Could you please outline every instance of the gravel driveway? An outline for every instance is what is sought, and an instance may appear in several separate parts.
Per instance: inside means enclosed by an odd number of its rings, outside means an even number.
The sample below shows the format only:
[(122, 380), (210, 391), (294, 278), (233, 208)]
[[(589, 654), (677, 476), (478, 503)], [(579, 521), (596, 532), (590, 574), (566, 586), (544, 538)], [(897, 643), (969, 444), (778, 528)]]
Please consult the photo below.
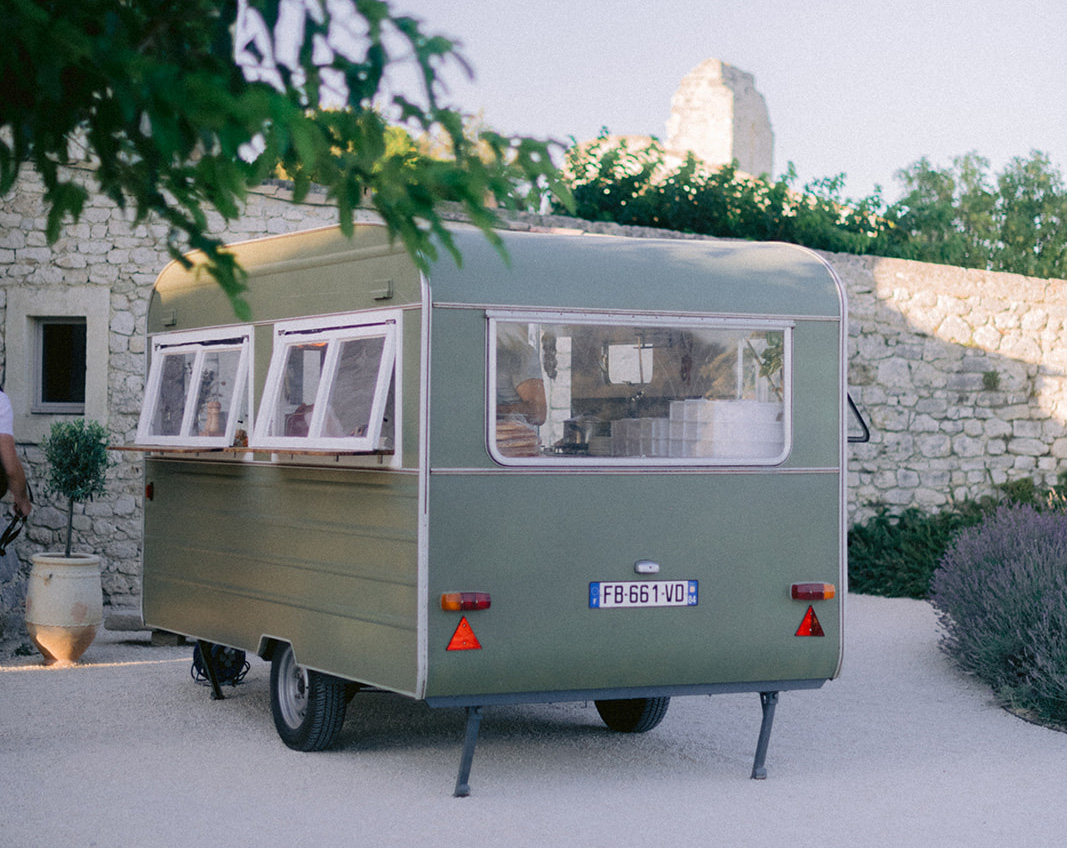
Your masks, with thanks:
[(435, 710), (386, 693), (356, 696), (338, 749), (314, 755), (287, 750), (274, 733), (269, 704), (269, 666), (255, 659), (246, 681), (217, 703), (189, 675), (191, 649), (149, 647), (147, 633), (102, 633), (77, 668), (42, 668), (33, 657), (0, 662), (0, 846), (15, 848), (97, 846), (143, 848), (182, 846), (491, 846), (838, 846), (1049, 846), (1062, 844), (1067, 833), (1067, 735), (1029, 724), (995, 707), (986, 688), (961, 675), (938, 650), (936, 618), (926, 602), (853, 596), (848, 599), (846, 659), (842, 677), (817, 691), (782, 694), (767, 762), (768, 780), (748, 779), (760, 716), (758, 695), (676, 698), (662, 725), (646, 735), (628, 736), (604, 730), (591, 703), (487, 708), (471, 777), (472, 797), (452, 798), (464, 726), (462, 710)]

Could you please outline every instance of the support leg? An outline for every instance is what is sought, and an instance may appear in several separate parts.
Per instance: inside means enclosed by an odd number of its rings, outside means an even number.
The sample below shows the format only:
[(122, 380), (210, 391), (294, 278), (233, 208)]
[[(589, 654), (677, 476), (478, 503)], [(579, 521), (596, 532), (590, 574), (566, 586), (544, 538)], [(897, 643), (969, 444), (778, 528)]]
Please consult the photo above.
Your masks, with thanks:
[(469, 777), (482, 715), (482, 707), (478, 706), (467, 707), (467, 721), (465, 739), (458, 776), (454, 793), (454, 797), (465, 797), (470, 794)]
[(762, 719), (751, 777), (758, 780), (765, 779), (767, 775), (765, 764), (766, 754), (768, 748), (779, 692), (761, 692), (760, 697), (762, 712)]
[(211, 651), (213, 645), (203, 640), (198, 640), (197, 643), (205, 670), (212, 688), (212, 700), (220, 700), (224, 699)]

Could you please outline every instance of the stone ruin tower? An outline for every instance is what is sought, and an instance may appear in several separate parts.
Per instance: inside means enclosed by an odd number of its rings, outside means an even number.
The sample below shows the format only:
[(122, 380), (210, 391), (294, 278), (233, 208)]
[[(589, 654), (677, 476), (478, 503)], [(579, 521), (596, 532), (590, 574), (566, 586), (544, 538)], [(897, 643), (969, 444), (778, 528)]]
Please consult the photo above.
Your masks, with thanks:
[(739, 170), (754, 176), (773, 174), (773, 134), (764, 97), (755, 89), (753, 75), (737, 69), (716, 59), (707, 59), (685, 76), (671, 100), (671, 113), (666, 126), (667, 131), (666, 148), (671, 151), (691, 151), (710, 166), (725, 165), (736, 159)]

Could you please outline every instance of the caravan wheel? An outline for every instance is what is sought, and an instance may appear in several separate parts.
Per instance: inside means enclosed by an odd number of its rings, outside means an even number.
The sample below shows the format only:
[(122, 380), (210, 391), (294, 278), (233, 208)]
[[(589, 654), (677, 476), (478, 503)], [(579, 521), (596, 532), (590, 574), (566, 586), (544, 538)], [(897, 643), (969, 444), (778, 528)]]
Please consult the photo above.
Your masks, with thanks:
[(670, 701), (670, 697), (656, 697), (613, 700), (598, 700), (594, 702), (598, 712), (607, 727), (615, 731), (631, 733), (642, 733), (651, 730), (661, 722), (666, 714)]
[(297, 665), (291, 645), (285, 645), (275, 653), (271, 666), (271, 708), (277, 732), (286, 745), (292, 749), (306, 752), (326, 749), (336, 741), (344, 721), (347, 703), (344, 681), (316, 671), (306, 669)]

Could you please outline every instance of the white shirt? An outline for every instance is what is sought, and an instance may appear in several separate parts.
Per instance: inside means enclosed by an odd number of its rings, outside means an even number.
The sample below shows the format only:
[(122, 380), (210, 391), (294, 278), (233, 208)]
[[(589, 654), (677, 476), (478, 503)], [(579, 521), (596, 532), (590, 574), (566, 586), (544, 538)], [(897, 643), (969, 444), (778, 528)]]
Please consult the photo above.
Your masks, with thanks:
[(4, 392), (0, 391), (0, 434), (4, 434), (13, 435), (13, 411), (12, 406), (8, 397)]

